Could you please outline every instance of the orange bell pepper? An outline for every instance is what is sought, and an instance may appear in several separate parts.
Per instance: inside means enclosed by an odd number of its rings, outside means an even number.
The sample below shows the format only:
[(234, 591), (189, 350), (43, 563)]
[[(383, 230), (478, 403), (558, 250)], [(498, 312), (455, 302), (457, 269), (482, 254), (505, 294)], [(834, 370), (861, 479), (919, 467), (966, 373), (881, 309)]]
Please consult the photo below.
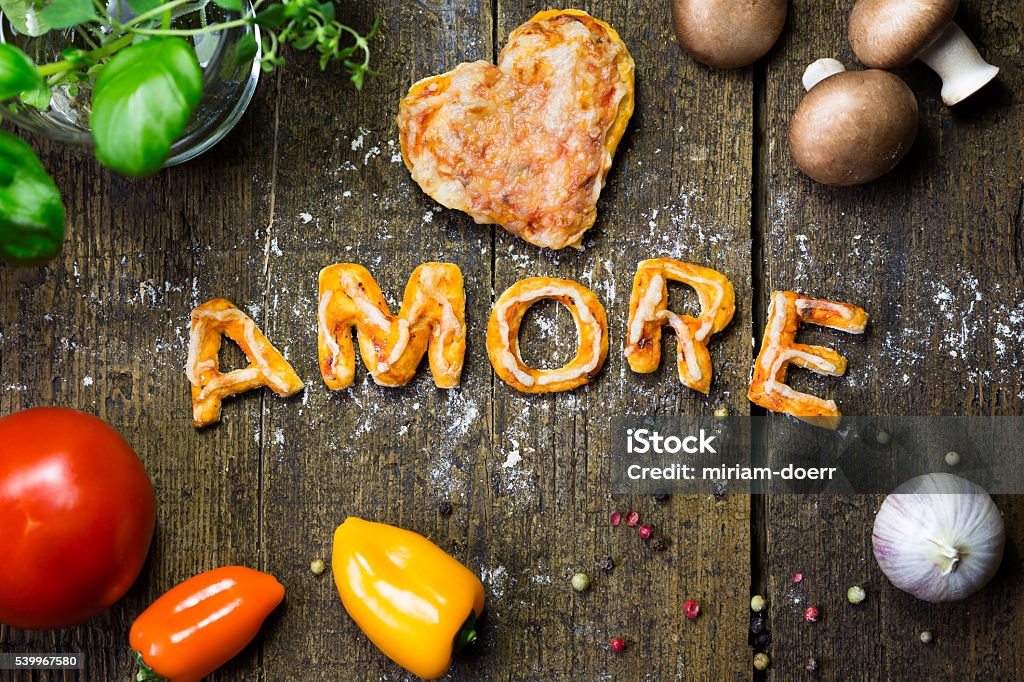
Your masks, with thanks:
[(426, 679), (437, 679), (448, 670), (455, 652), (476, 639), (475, 623), (484, 610), (485, 597), (482, 584), (477, 575), (418, 533), (349, 516), (337, 529), (334, 536), (332, 570), (344, 607), (359, 627), (384, 654), (411, 673)]
[(255, 636), (266, 618), (280, 603), (284, 596), (284, 587), (272, 576), (246, 567), (230, 566), (216, 569), (197, 575), (174, 587), (159, 598), (136, 619), (130, 630), (130, 643), (141, 665), (137, 680), (164, 680), (168, 682), (196, 682), (210, 674), (240, 652)]

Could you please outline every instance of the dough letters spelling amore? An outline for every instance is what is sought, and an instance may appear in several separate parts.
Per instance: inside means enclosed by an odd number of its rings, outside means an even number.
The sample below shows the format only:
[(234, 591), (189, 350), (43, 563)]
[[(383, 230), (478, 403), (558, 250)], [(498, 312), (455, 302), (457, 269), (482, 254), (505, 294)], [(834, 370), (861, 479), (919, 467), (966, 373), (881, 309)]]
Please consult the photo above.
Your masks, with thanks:
[[(454, 388), (460, 381), (466, 347), (465, 296), (462, 273), (455, 264), (423, 263), (410, 276), (400, 310), (393, 315), (377, 283), (365, 268), (356, 264), (336, 264), (323, 269), (319, 275), (318, 342), (319, 365), (324, 383), (334, 391), (351, 386), (355, 375), (354, 329), (364, 366), (380, 386), (400, 386), (412, 379), (425, 353), (437, 387)], [(504, 382), (522, 392), (541, 393), (571, 390), (588, 383), (599, 373), (608, 355), (609, 335), (605, 308), (591, 290), (575, 281), (532, 276), (517, 282), (499, 296), (492, 310), (486, 332), (487, 351), (494, 371)], [(662, 327), (670, 327), (677, 337), (677, 372), (683, 385), (708, 394), (713, 376), (707, 342), (726, 327), (735, 313), (734, 291), (730, 280), (715, 270), (667, 258), (639, 262), (631, 296), (623, 351), (633, 372), (654, 372), (660, 363)], [(196, 308), (192, 314), (186, 373), (191, 385), (193, 422), (198, 428), (219, 421), (222, 399), (265, 385), (283, 397), (297, 393), (304, 385), (285, 358), (267, 339), (248, 316), (226, 299), (216, 298)], [(802, 322), (859, 334), (866, 329), (868, 314), (858, 306), (814, 298), (793, 292), (773, 293), (762, 346), (755, 363), (747, 398), (769, 410), (787, 413), (823, 427), (835, 428), (841, 416), (835, 402), (796, 391), (784, 383), (789, 364), (834, 376), (844, 374), (847, 360), (833, 349), (795, 343), (796, 331)], [(529, 368), (520, 355), (518, 337), (521, 322), (528, 308), (541, 299), (555, 299), (569, 310), (577, 326), (577, 352), (573, 359), (558, 369)], [(698, 318), (668, 310), (668, 281), (685, 283), (697, 292), (701, 309)], [(217, 357), (224, 334), (237, 343), (251, 362), (247, 367), (222, 374)]]

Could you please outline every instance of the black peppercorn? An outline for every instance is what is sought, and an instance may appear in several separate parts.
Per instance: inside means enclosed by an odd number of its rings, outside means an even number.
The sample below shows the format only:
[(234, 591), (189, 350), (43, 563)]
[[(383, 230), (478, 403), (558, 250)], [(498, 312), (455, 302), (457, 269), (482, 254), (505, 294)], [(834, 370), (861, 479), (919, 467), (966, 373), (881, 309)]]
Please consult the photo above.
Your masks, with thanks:
[(660, 552), (667, 550), (667, 543), (663, 540), (659, 538), (655, 538), (650, 542), (650, 546), (653, 551)]
[(755, 641), (756, 646), (760, 648), (765, 648), (770, 645), (771, 639), (769, 633), (764, 632), (756, 636)]
[(438, 504), (438, 513), (443, 516), (447, 516), (451, 515), (453, 510), (451, 504), (446, 501)]
[(662, 502), (667, 501), (670, 497), (670, 495), (666, 493), (655, 494), (653, 499), (657, 502)]
[(610, 557), (604, 557), (597, 562), (598, 568), (606, 572), (610, 572), (614, 567), (614, 560)]
[(759, 635), (765, 631), (765, 621), (763, 617), (759, 616), (755, 616), (750, 618), (750, 632), (755, 635)]
[(806, 660), (805, 670), (812, 673), (817, 671), (818, 665), (816, 659), (811, 657)]

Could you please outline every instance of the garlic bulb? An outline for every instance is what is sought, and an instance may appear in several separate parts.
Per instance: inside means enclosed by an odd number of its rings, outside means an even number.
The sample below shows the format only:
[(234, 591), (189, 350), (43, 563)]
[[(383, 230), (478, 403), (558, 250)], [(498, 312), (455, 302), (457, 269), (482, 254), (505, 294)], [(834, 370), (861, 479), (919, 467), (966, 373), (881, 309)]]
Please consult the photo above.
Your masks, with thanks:
[(875, 519), (872, 537), (874, 555), (882, 571), (896, 587), (928, 602), (955, 601), (969, 596), (985, 585), (995, 574), (1002, 559), (1005, 539), (1004, 523), (998, 508), (984, 489), (972, 482), (950, 474), (936, 473), (916, 477), (901, 485), (885, 499)]

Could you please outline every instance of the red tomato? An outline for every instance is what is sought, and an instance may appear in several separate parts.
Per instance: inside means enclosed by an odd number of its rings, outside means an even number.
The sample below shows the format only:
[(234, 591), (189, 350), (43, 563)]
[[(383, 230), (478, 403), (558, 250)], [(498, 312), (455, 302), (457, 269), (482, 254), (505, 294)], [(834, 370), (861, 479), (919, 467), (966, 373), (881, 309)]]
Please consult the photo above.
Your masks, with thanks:
[(31, 629), (52, 629), (77, 625), (99, 614), (123, 596), (138, 576), (150, 546), (155, 522), (155, 497), (151, 483), (137, 455), (117, 431), (98, 418), (67, 408), (34, 408), (0, 418), (0, 623)]

